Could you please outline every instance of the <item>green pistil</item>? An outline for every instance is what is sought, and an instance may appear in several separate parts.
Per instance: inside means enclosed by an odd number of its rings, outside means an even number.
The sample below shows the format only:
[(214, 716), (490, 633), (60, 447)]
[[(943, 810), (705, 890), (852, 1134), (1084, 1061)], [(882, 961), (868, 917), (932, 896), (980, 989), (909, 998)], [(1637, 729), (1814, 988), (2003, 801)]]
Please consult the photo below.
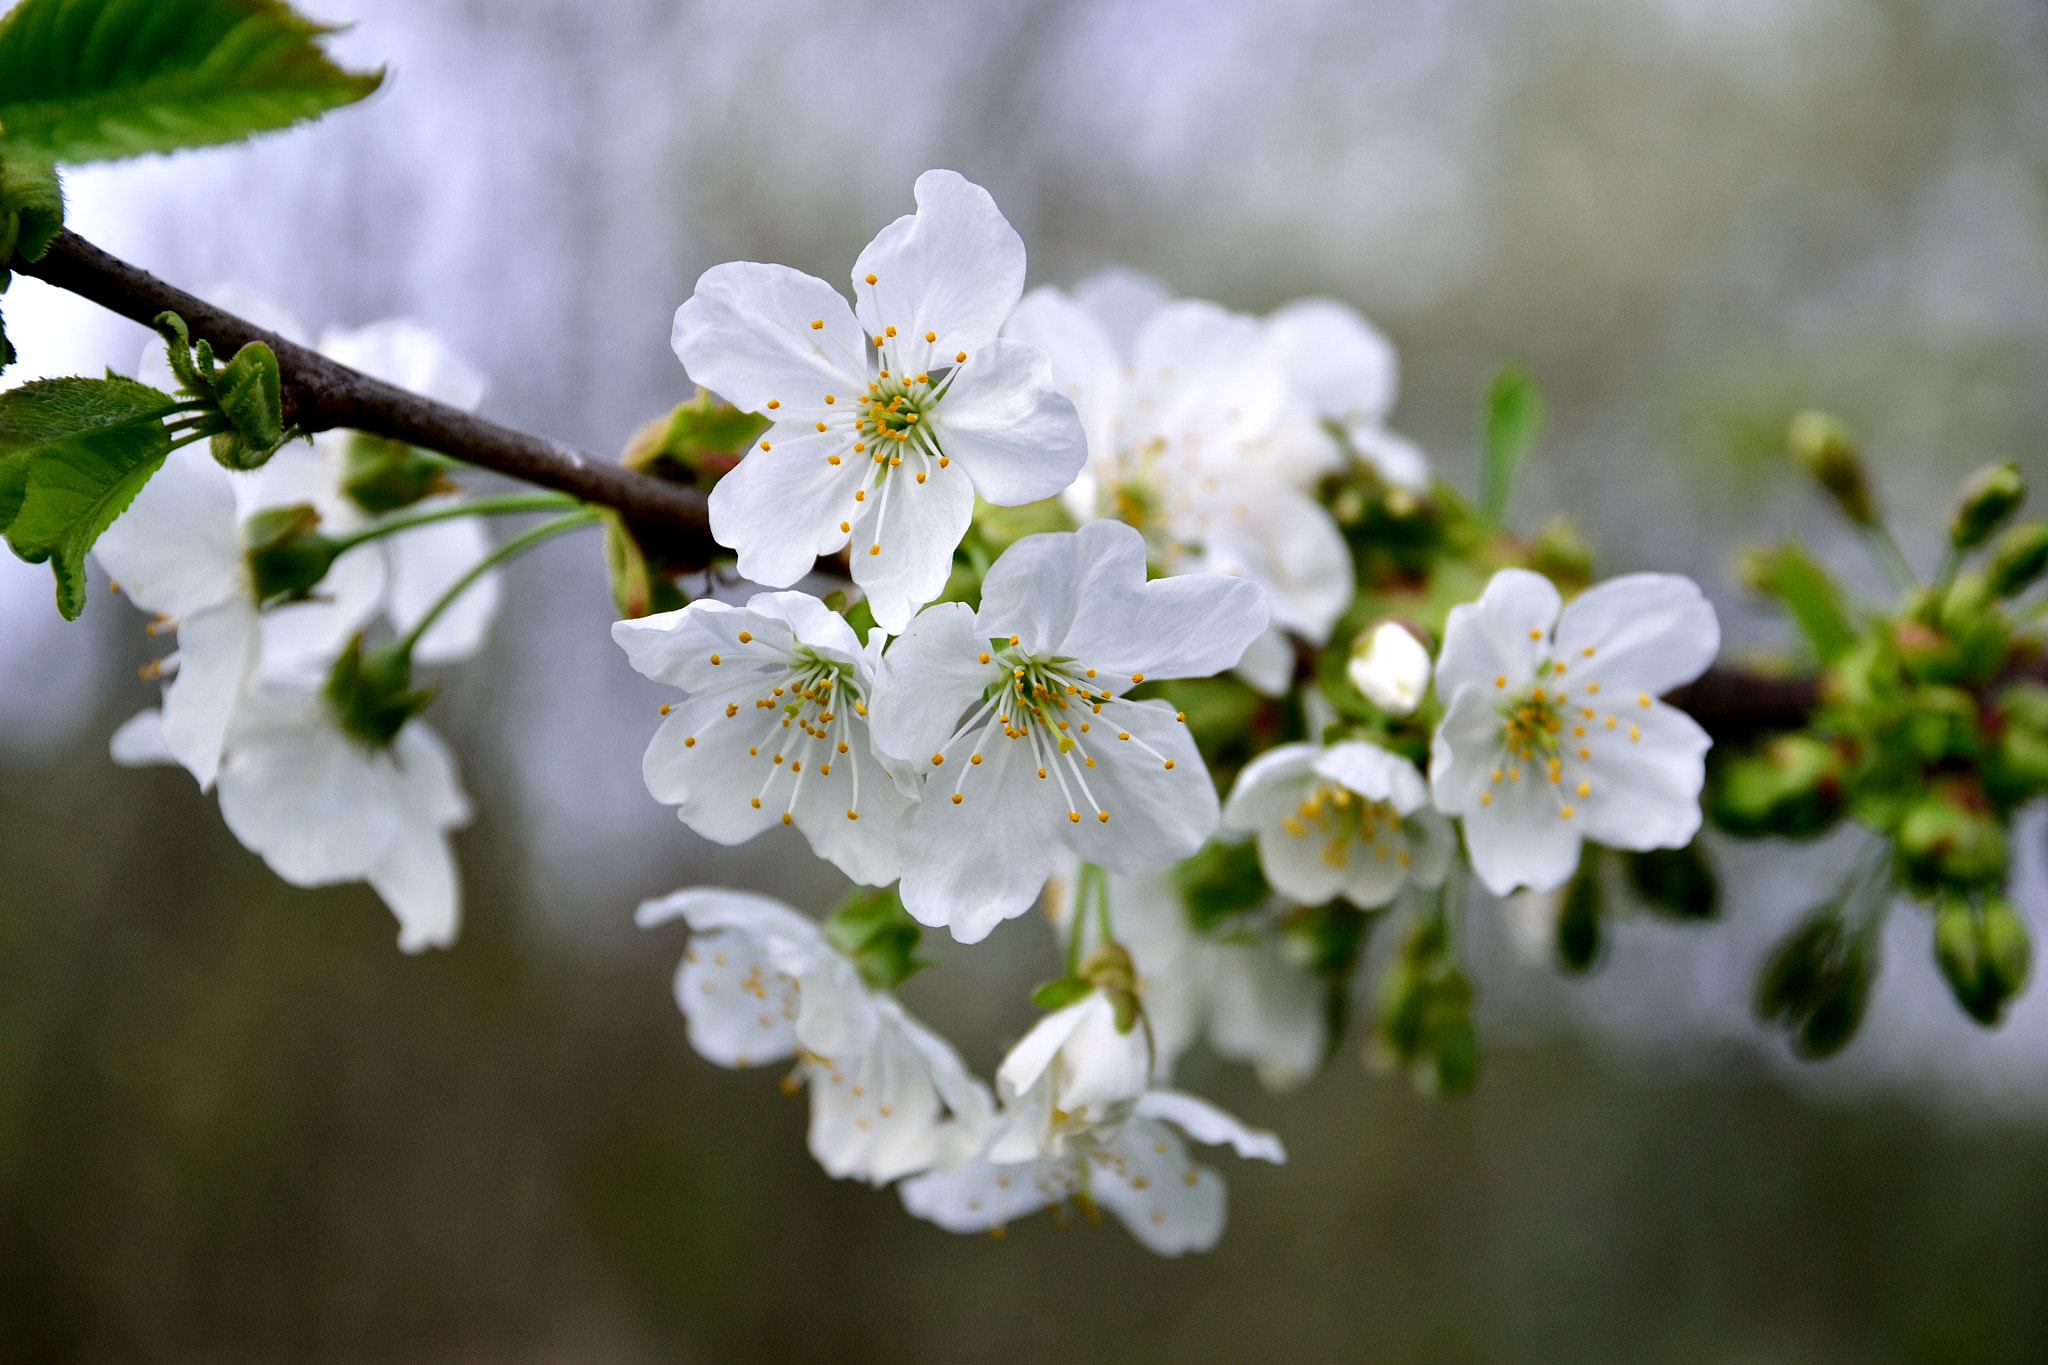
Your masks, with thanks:
[(1548, 759), (1554, 756), (1559, 746), (1558, 736), (1563, 724), (1561, 713), (1565, 700), (1562, 689), (1545, 687), (1539, 682), (1526, 693), (1498, 707), (1504, 719), (1504, 739), (1509, 752), (1519, 760)]

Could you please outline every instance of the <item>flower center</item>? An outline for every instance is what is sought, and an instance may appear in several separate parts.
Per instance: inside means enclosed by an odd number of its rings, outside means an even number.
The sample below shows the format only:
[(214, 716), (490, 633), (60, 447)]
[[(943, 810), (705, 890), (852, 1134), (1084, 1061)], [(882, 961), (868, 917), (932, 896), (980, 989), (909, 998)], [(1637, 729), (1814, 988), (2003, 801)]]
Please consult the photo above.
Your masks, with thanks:
[(1545, 688), (1540, 681), (1519, 697), (1510, 700), (1499, 707), (1503, 718), (1503, 740), (1511, 755), (1521, 761), (1547, 760), (1556, 752), (1563, 723), (1562, 711), (1565, 699), (1561, 688)]
[[(753, 809), (761, 809), (786, 774), (789, 784), (783, 800), (783, 824), (793, 823), (793, 810), (813, 769), (820, 778), (829, 778), (835, 761), (850, 762), (851, 796), (846, 818), (858, 820), (859, 770), (851, 755), (853, 719), (867, 716), (860, 685), (851, 665), (829, 658), (799, 642), (792, 649), (787, 670), (766, 680), (766, 689), (750, 701), (751, 709), (782, 713), (769, 741), (749, 746), (748, 758), (765, 760), (769, 767), (761, 788), (749, 799)], [(726, 704), (726, 718), (737, 717), (743, 700), (735, 699)], [(684, 742), (692, 748), (696, 742), (692, 736)]]
[(1354, 839), (1370, 847), (1380, 861), (1391, 857), (1404, 868), (1412, 861), (1404, 839), (1394, 840), (1401, 830), (1401, 814), (1388, 802), (1366, 798), (1339, 784), (1319, 780), (1311, 786), (1295, 812), (1284, 819), (1283, 828), (1294, 838), (1308, 838), (1312, 831), (1326, 841), (1319, 858), (1333, 867), (1343, 867), (1348, 860), (1350, 844)]

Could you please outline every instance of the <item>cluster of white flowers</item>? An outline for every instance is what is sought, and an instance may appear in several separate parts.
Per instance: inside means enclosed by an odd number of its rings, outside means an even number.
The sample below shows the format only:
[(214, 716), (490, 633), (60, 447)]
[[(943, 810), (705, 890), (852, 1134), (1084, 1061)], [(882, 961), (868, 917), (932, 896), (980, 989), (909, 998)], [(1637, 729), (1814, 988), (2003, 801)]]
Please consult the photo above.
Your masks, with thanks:
[[(850, 291), (773, 264), (733, 263), (708, 271), (676, 316), (672, 345), (693, 380), (770, 424), (710, 495), (711, 530), (761, 592), (740, 604), (707, 598), (612, 628), (632, 667), (678, 691), (644, 756), (646, 787), (703, 838), (734, 845), (786, 824), (855, 883), (894, 891), (908, 917), (971, 944), (1042, 902), (1067, 946), (1067, 973), (1040, 993), (1048, 1012), (999, 1064), (992, 1089), (892, 994), (904, 971), (879, 969), (826, 925), (756, 894), (696, 888), (641, 906), (643, 926), (682, 917), (694, 932), (675, 986), (695, 1050), (724, 1067), (796, 1060), (789, 1084), (811, 1088), (811, 1149), (830, 1174), (899, 1186), (909, 1211), (952, 1231), (991, 1230), (1044, 1207), (1106, 1208), (1164, 1255), (1213, 1246), (1224, 1225), (1223, 1182), (1187, 1157), (1187, 1139), (1278, 1163), (1281, 1143), (1170, 1085), (1177, 1060), (1200, 1039), (1279, 1089), (1302, 1083), (1334, 1048), (1328, 987), (1279, 930), (1301, 912), (1340, 901), (1361, 911), (1462, 893), (1461, 860), (1493, 894), (1558, 888), (1578, 867), (1582, 840), (1629, 851), (1686, 845), (1698, 828), (1706, 736), (1658, 696), (1700, 674), (1719, 645), (1714, 611), (1688, 579), (1646, 573), (1607, 581), (1566, 604), (1549, 578), (1509, 568), (1449, 616), (1433, 664), (1429, 631), (1388, 619), (1358, 632), (1343, 677), (1388, 724), (1434, 724), (1429, 747), (1337, 723), (1309, 662), (1354, 605), (1353, 548), (1325, 503), (1326, 481), (1365, 469), (1392, 502), (1428, 495), (1428, 462), (1386, 425), (1397, 385), (1393, 348), (1351, 308), (1308, 299), (1261, 319), (1182, 299), (1123, 271), (1024, 295), (1024, 246), (984, 190), (947, 171), (918, 179), (915, 212), (887, 226), (854, 262)], [(413, 526), (349, 543), (310, 600), (260, 602), (249, 573), (252, 517), (305, 505), (333, 535), (377, 528), (342, 484), (350, 437), (333, 436), (242, 477), (180, 452), (101, 541), (99, 556), (133, 598), (179, 634), (162, 705), (124, 727), (114, 746), (124, 761), (174, 761), (214, 785), (234, 832), (296, 884), (367, 879), (398, 912), (408, 949), (453, 939), (458, 899), (445, 834), (468, 815), (447, 751), (408, 710), (387, 734), (349, 726), (336, 681), (379, 611), (426, 662), (476, 650), (497, 603), (488, 574), (451, 599), (489, 549), (478, 521), (416, 501)], [(1295, 715), (1294, 742), (1263, 742), (1221, 800), (1188, 718), (1151, 684), (1232, 674)], [(422, 391), (473, 405), (480, 386), (416, 327), (393, 324), (326, 339), (327, 352)], [(981, 506), (1053, 501), (1075, 528), (1016, 537), (960, 591), (955, 558)], [(1214, 848), (1257, 851), (1254, 892), (1197, 917), (1175, 869)], [(821, 558), (842, 555), (863, 613), (799, 590)]]

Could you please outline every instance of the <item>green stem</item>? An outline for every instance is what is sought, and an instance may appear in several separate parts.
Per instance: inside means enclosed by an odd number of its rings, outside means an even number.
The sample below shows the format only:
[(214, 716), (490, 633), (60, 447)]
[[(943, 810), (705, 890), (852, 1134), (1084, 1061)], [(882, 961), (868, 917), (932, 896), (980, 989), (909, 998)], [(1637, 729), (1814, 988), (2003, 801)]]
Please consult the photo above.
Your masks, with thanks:
[(1934, 581), (1934, 585), (1937, 591), (1946, 590), (1952, 583), (1963, 562), (1963, 553), (1951, 543), (1945, 551)]
[(1861, 525), (1860, 529), (1870, 549), (1899, 592), (1910, 593), (1920, 586), (1918, 578), (1890, 531), (1881, 522), (1873, 521)]
[(1071, 919), (1065, 951), (1065, 976), (1078, 977), (1089, 902), (1089, 893), (1101, 871), (1095, 865), (1085, 862), (1080, 865), (1076, 876)]
[(1461, 971), (1464, 967), (1464, 929), (1465, 889), (1463, 879), (1463, 862), (1454, 857), (1447, 867), (1445, 877), (1439, 888), (1439, 902), (1445, 933), (1446, 956), (1452, 967)]
[(398, 651), (408, 657), (424, 633), (455, 600), (485, 572), (536, 545), (559, 534), (598, 522), (599, 513), (594, 509), (580, 508), (575, 512), (537, 525), (506, 541), (480, 560), (449, 586), (398, 644)]
[(1098, 923), (1101, 943), (1110, 943), (1115, 941), (1111, 915), (1110, 897), (1108, 891), (1106, 870), (1097, 866), (1096, 871)]
[(520, 493), (481, 498), (395, 516), (369, 524), (356, 531), (333, 538), (338, 553), (370, 540), (429, 524), (460, 517), (575, 509), (583, 506), (576, 499), (560, 494)]

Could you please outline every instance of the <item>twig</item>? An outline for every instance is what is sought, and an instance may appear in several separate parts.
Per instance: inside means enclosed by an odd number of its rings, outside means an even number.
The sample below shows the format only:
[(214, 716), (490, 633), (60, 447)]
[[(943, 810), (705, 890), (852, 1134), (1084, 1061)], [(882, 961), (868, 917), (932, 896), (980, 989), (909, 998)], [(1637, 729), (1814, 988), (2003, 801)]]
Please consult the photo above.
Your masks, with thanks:
[(619, 511), (673, 566), (703, 566), (724, 553), (710, 537), (706, 497), (700, 490), (666, 482), (591, 456), (568, 445), (520, 432), (387, 384), (288, 341), (170, 285), (65, 230), (37, 262), (14, 261), (13, 269), (80, 296), (146, 326), (166, 310), (181, 315), (195, 341), (204, 338), (223, 359), (250, 341), (262, 341), (275, 351), (280, 365), (284, 421), (308, 433), (345, 427), (427, 448), (468, 463)]

